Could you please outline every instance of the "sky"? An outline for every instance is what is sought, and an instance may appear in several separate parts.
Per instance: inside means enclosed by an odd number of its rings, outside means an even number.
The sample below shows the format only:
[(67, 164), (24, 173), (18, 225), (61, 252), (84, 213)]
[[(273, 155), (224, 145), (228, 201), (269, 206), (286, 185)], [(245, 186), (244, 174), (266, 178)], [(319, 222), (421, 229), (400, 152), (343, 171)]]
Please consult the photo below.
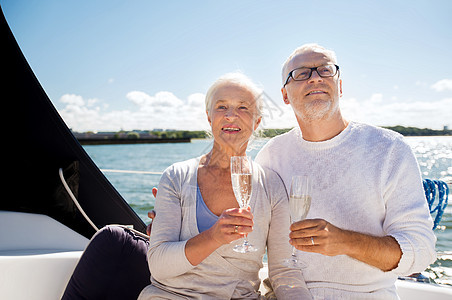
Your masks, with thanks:
[(207, 130), (209, 126), (205, 115), (204, 96), (210, 85), (223, 74), (236, 71), (242, 72), (263, 88), (266, 108), (261, 128), (288, 128), (297, 125), (291, 108), (283, 103), (281, 95), (281, 66), (294, 49), (306, 43), (317, 43), (336, 52), (343, 82), (343, 96), (339, 102), (345, 118), (378, 126), (399, 125), (438, 129), (452, 125), (452, 9), (452, 1), (400, 1), (395, 0), (365, 1), (265, 1), (201, 1), (99, 0), (95, 1), (65, 0), (0, 0), (1, 8), (16, 39), (35, 74), (54, 105), (69, 127), (75, 131), (102, 131), (167, 129), (186, 130)]

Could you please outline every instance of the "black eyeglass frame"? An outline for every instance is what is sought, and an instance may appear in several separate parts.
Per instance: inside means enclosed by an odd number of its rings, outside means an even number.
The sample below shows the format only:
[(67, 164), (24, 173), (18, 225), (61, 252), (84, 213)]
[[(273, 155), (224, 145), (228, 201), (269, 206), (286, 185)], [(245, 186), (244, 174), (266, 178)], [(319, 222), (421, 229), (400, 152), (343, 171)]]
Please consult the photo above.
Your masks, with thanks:
[[(291, 78), (295, 81), (304, 81), (310, 79), (313, 71), (316, 71), (319, 76), (323, 78), (326, 78), (333, 77), (337, 74), (339, 73), (339, 66), (335, 64), (330, 64), (328, 65), (334, 65), (336, 68), (336, 72), (332, 75), (330, 76), (326, 76), (322, 75), (318, 72), (318, 68), (326, 66), (326, 65), (310, 68), (306, 67), (302, 67), (294, 69), (293, 70), (289, 72), (288, 76), (283, 86), (284, 88), (288, 83), (289, 79)], [(294, 71), (298, 70), (301, 69), (310, 69), (310, 73), (308, 77), (305, 79), (295, 79), (292, 75)]]

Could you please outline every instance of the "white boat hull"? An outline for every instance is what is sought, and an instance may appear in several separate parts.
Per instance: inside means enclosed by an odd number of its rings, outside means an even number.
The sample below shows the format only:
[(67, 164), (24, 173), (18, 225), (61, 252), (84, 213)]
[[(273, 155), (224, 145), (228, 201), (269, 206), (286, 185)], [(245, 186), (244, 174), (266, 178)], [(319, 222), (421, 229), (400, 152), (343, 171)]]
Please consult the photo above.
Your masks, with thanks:
[[(79, 234), (51, 218), (43, 215), (0, 211), (0, 299), (5, 300), (42, 300), (60, 299), (75, 267), (89, 241)], [(441, 300), (452, 299), (452, 288), (433, 284), (397, 280), (396, 285), (400, 299), (405, 300), (430, 299)], [(259, 273), (261, 279), (265, 279), (269, 273), (266, 265)], [(261, 291), (265, 292), (262, 284)]]

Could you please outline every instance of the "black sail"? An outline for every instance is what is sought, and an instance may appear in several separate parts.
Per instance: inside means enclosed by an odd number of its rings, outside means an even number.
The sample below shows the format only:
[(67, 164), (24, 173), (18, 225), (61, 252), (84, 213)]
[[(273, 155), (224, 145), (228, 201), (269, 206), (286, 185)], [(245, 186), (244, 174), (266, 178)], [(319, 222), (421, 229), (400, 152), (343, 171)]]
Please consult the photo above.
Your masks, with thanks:
[[(0, 210), (28, 212), (45, 214), (57, 220), (88, 238), (96, 232), (83, 217), (62, 186), (58, 174), (59, 168), (63, 168), (65, 177), (85, 212), (99, 229), (107, 224), (122, 224), (133, 225), (135, 229), (145, 233), (146, 226), (102, 173), (87, 154), (62, 119), (38, 81), (20, 49), (2, 12), (0, 23), (1, 30), (2, 82), (0, 91), (4, 109), (3, 114), (3, 122), (4, 136), (2, 144), (3, 152), (3, 168), (2, 193), (0, 204)], [(31, 230), (34, 225), (29, 224)]]

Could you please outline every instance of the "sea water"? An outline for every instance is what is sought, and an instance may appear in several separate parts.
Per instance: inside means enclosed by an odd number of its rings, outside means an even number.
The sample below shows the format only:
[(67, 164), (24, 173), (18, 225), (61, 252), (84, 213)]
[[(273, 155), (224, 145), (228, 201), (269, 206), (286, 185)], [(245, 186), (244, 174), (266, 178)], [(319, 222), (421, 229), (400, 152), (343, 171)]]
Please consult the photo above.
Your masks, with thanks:
[[(152, 187), (157, 187), (162, 172), (173, 163), (199, 156), (208, 152), (212, 146), (212, 140), (194, 140), (190, 143), (170, 144), (103, 145), (83, 146), (90, 156), (101, 170), (120, 170), (153, 172), (152, 174), (142, 173), (123, 173), (104, 171), (105, 175), (138, 215), (146, 224), (150, 221), (147, 216), (147, 212), (154, 207), (155, 200), (151, 192)], [(452, 178), (452, 137), (407, 137), (406, 140), (413, 150), (420, 166), (423, 178), (437, 179)], [(428, 274), (435, 282), (452, 285), (452, 204), (447, 207), (440, 224), (440, 228), (435, 230), (437, 238), (436, 249), (438, 253), (438, 260), (427, 269)], [(266, 139), (256, 139), (251, 144), (249, 154), (254, 158), (258, 151), (267, 141)]]

